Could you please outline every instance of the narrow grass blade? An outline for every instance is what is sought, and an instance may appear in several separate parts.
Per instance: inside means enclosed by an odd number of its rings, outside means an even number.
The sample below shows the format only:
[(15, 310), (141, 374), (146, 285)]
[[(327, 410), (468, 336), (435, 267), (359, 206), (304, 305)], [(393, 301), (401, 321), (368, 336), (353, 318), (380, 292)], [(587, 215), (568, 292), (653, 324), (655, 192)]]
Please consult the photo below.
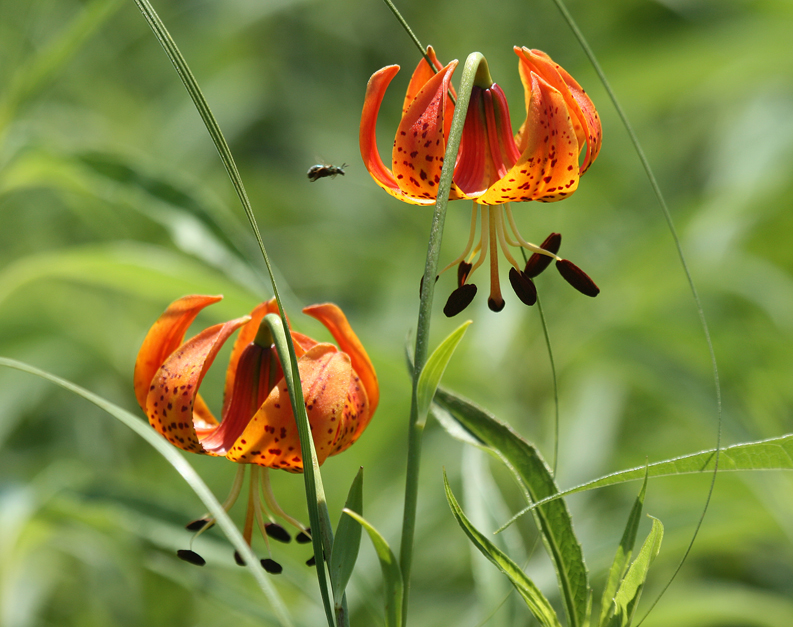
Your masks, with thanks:
[(418, 424), (424, 425), (434, 396), (446, 368), (457, 346), (462, 339), (468, 327), (473, 322), (469, 320), (462, 324), (447, 337), (441, 343), (430, 356), (420, 374), (417, 386)]
[(623, 535), (612, 563), (602, 597), (600, 618), (598, 623), (600, 627), (604, 627), (609, 616), (613, 600), (633, 553), (633, 549), (641, 517), (646, 490), (648, 475), (645, 467), (645, 475), (643, 485), (630, 513)]
[[(321, 594), (327, 611), (330, 606), (330, 596), (327, 578), (326, 557), (332, 555), (333, 537), (324, 489), (319, 470), (319, 465), (309, 422), (306, 411), (302, 389), (298, 386), (299, 376), (295, 376), (291, 368), (286, 367), (290, 359), (285, 330), (280, 317), (274, 314), (267, 314), (264, 319), (271, 333), (278, 356), (281, 362), (300, 439), (304, 478), (307, 496), (307, 505), (312, 532), (312, 539)], [(329, 611), (327, 616), (329, 625), (334, 626), (333, 612)]]
[(722, 393), (718, 365), (709, 327), (702, 303), (692, 275), (667, 203), (637, 136), (613, 90), (593, 51), (565, 5), (564, 0), (553, 0), (593, 66), (628, 134), (656, 197), (675, 246), (680, 264), (687, 281), (697, 312), (709, 355), (714, 384), (717, 426), (715, 455), (711, 481), (702, 511), (689, 543), (676, 569), (663, 589), (652, 604), (648, 613), (652, 610), (677, 576), (692, 549), (708, 510), (720, 464), (722, 429)]
[[(555, 495), (558, 491), (549, 468), (537, 450), (509, 427), (484, 410), (464, 399), (440, 388), (435, 395), (436, 402), (449, 412), (466, 430), (499, 456), (516, 477), (525, 492), (527, 499), (533, 502)], [(538, 507), (533, 511), (544, 542), (555, 568), (570, 627), (583, 627), (586, 623), (591, 595), (582, 550), (573, 529), (570, 513), (562, 500), (555, 500), (549, 503), (552, 507)]]
[[(521, 516), (537, 507), (554, 500), (576, 493), (642, 479), (646, 470), (649, 477), (655, 477), (714, 472), (717, 449), (708, 450), (613, 473), (555, 494), (534, 503), (518, 513), (500, 528), (505, 528)], [(758, 441), (733, 445), (719, 450), (720, 456), (718, 472), (761, 470), (793, 470), (793, 433), (784, 436)]]
[[(342, 598), (352, 573), (359, 551), (361, 535), (361, 525), (352, 520), (349, 516), (341, 514), (337, 528), (330, 560), (330, 573), (332, 584), (334, 601), (337, 611), (341, 604)], [(363, 468), (360, 468), (352, 484), (344, 508), (363, 516)]]
[(97, 395), (66, 380), (18, 361), (0, 357), (0, 366), (16, 369), (45, 379), (87, 400), (108, 413), (131, 429), (149, 443), (185, 480), (205, 505), (231, 543), (244, 559), (247, 568), (252, 574), (268, 600), (283, 627), (292, 627), (293, 623), (282, 600), (259, 565), (259, 561), (253, 553), (237, 528), (221, 505), (194, 469), (184, 458), (180, 452), (163, 438), (140, 418)]
[(658, 519), (652, 517), (652, 528), (637, 556), (620, 585), (616, 595), (613, 600), (613, 613), (609, 621), (605, 623), (606, 627), (629, 627), (632, 623), (645, 581), (651, 564), (659, 552), (663, 536), (663, 525)]
[(364, 527), (369, 535), (379, 559), (383, 575), (385, 590), (385, 627), (399, 627), (402, 622), (402, 609), (403, 587), (402, 573), (396, 559), (387, 542), (377, 530), (367, 521), (357, 513), (345, 508), (343, 512), (348, 515)]
[(452, 492), (444, 471), (444, 483), (447, 501), (458, 523), (477, 549), (505, 574), (524, 600), (535, 618), (545, 627), (562, 627), (551, 605), (542, 593), (514, 561), (513, 561), (472, 525), (461, 509)]

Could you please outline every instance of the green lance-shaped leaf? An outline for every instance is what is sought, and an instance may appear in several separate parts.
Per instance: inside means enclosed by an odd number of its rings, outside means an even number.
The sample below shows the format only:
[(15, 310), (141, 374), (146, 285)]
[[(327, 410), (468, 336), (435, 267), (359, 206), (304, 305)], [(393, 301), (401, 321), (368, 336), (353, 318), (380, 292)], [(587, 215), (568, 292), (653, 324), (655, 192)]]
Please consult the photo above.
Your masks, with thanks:
[[(501, 531), (524, 514), (551, 501), (576, 493), (642, 479), (645, 473), (651, 478), (656, 477), (713, 472), (716, 453), (716, 448), (657, 462), (644, 466), (619, 471), (559, 492), (529, 506), (514, 516), (498, 530)], [(783, 436), (752, 442), (738, 444), (720, 449), (719, 472), (758, 470), (793, 470), (793, 434), (788, 434)]]
[[(334, 600), (337, 609), (341, 606), (342, 598), (352, 573), (359, 551), (361, 535), (361, 525), (357, 523), (348, 516), (342, 514), (337, 527), (330, 562), (330, 573)], [(345, 505), (345, 509), (363, 515), (363, 468), (360, 468), (351, 486)]]
[(26, 372), (50, 381), (71, 392), (86, 399), (124, 424), (145, 440), (181, 475), (203, 503), (236, 550), (241, 554), (248, 569), (254, 577), (270, 603), (281, 625), (285, 627), (292, 627), (293, 623), (282, 600), (264, 572), (259, 566), (259, 561), (229, 516), (196, 471), (184, 458), (181, 453), (154, 430), (145, 421), (101, 397), (71, 382), (18, 361), (0, 357), (0, 367), (7, 367)]
[(434, 396), (447, 366), (457, 346), (462, 339), (468, 327), (472, 321), (468, 320), (461, 325), (442, 341), (430, 356), (421, 372), (417, 386), (418, 425), (424, 426)]
[(635, 561), (631, 564), (630, 568), (621, 583), (613, 600), (609, 620), (605, 623), (606, 627), (629, 627), (633, 619), (644, 584), (651, 564), (659, 552), (663, 536), (663, 524), (657, 519), (651, 516), (652, 522), (652, 528), (647, 538), (641, 548)]
[[(485, 447), (499, 456), (516, 477), (523, 488), (528, 500), (535, 502), (558, 493), (550, 470), (537, 449), (506, 425), (487, 412), (468, 401), (443, 389), (438, 389), (435, 398), (436, 402)], [(587, 622), (591, 598), (586, 568), (581, 547), (575, 535), (570, 514), (563, 500), (557, 500), (550, 503), (551, 507), (543, 507), (532, 510), (546, 546), (555, 568), (570, 627), (583, 627)]]
[(644, 481), (631, 511), (622, 537), (609, 572), (601, 603), (601, 612), (599, 622), (599, 627), (604, 627), (609, 616), (615, 594), (631, 559), (640, 521), (646, 490), (648, 476), (646, 471)]
[(385, 627), (400, 627), (402, 619), (403, 582), (401, 570), (395, 556), (384, 538), (372, 525), (357, 513), (345, 508), (343, 512), (352, 518), (365, 528), (369, 535), (379, 559), (383, 575), (385, 588)]
[(513, 561), (472, 525), (461, 509), (452, 492), (444, 471), (444, 483), (447, 500), (454, 516), (461, 527), (477, 549), (505, 574), (524, 600), (535, 618), (545, 627), (562, 627), (552, 606), (542, 593), (514, 561)]

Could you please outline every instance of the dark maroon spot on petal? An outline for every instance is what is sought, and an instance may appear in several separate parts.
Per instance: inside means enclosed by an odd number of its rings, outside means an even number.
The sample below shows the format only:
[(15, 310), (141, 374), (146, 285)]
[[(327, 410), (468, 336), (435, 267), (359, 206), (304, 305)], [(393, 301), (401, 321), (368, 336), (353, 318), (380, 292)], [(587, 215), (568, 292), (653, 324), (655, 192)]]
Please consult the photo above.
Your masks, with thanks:
[(191, 550), (177, 550), (177, 556), (184, 561), (199, 566), (204, 566), (206, 562), (200, 555)]
[(261, 565), (265, 571), (271, 574), (281, 574), (284, 568), (277, 562), (269, 558), (265, 558), (260, 561)]
[(236, 564), (240, 566), (244, 566), (247, 564), (246, 563), (238, 551), (234, 550), (234, 559)]
[(306, 563), (307, 566), (315, 566), (316, 562), (315, 556), (313, 556), (307, 560)]
[(473, 284), (464, 284), (452, 292), (445, 305), (443, 311), (446, 316), (451, 317), (455, 316), (462, 312), (472, 301), (476, 294), (478, 288)]
[(591, 278), (582, 270), (577, 266), (568, 260), (564, 259), (556, 262), (556, 266), (562, 277), (576, 289), (587, 296), (594, 297), (598, 295), (600, 290)]
[(509, 271), (510, 282), (515, 293), (524, 304), (531, 306), (535, 304), (537, 299), (537, 293), (536, 288), (530, 278), (513, 267)]
[(299, 544), (307, 544), (312, 541), (310, 535), (308, 535), (310, 532), (310, 528), (307, 528), (307, 533), (302, 531), (295, 537), (295, 541)]

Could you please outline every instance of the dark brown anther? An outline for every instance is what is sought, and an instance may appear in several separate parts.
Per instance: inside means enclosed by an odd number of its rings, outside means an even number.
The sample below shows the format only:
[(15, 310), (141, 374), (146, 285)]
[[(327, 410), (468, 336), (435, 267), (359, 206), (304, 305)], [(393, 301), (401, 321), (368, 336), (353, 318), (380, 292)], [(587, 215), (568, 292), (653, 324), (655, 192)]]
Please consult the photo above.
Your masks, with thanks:
[(307, 533), (301, 532), (295, 537), (295, 541), (299, 544), (307, 544), (312, 542), (310, 535), (310, 528), (308, 528)]
[(499, 296), (500, 300), (496, 300), (492, 297), (488, 298), (488, 306), (491, 311), (495, 312), (499, 312), (503, 309), (505, 305), (505, 301)]
[[(423, 286), (424, 276), (422, 275), (420, 282), (420, 294), (419, 294), (421, 297), (421, 293), (423, 290)], [(436, 275), (435, 280), (437, 282), (439, 278), (439, 275)]]
[(246, 563), (238, 551), (234, 550), (234, 559), (236, 564), (240, 566), (246, 566)]
[(204, 566), (206, 562), (200, 555), (191, 550), (177, 550), (177, 556), (184, 561), (199, 566)]
[(465, 283), (470, 273), (472, 268), (472, 264), (462, 260), (458, 266), (458, 287), (462, 287)]
[(203, 519), (198, 519), (191, 522), (186, 525), (185, 528), (190, 531), (199, 531), (211, 522), (209, 520), (202, 518)]
[(537, 299), (537, 291), (531, 279), (523, 273), (512, 267), (509, 273), (510, 282), (515, 293), (524, 304), (531, 306), (535, 304)]
[(276, 523), (264, 523), (265, 531), (268, 536), (280, 542), (287, 543), (291, 542), (291, 535), (280, 525)]
[(597, 296), (600, 290), (591, 278), (582, 270), (577, 266), (568, 260), (564, 259), (556, 262), (557, 269), (564, 279), (580, 292), (588, 296), (593, 297)]
[[(554, 257), (535, 253), (528, 260), (524, 269), (524, 274), (529, 278), (534, 278), (544, 271), (550, 264)], [(554, 254), (558, 253), (561, 243), (561, 234), (557, 233), (551, 233), (540, 246), (543, 249)]]
[(261, 565), (265, 571), (271, 574), (279, 574), (283, 572), (283, 567), (277, 562), (269, 558), (265, 558), (260, 561)]
[(309, 566), (315, 566), (316, 562), (315, 556), (312, 556), (311, 558), (306, 561), (306, 565)]
[(473, 284), (464, 284), (452, 292), (445, 305), (443, 311), (446, 316), (451, 317), (455, 316), (462, 312), (472, 301), (476, 294), (478, 288)]

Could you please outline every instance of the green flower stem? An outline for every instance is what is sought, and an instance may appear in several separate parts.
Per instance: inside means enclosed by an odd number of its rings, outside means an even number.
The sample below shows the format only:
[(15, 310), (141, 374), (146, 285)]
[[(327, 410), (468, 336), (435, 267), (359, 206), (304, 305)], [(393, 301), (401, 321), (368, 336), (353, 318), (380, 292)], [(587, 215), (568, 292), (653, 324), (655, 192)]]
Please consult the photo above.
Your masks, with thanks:
[(428, 357), (430, 324), (435, 282), (447, 206), (452, 183), (453, 169), (459, 148), (464, 123), (476, 74), (485, 58), (480, 53), (472, 53), (467, 59), (463, 68), (458, 96), (446, 149), (429, 240), (418, 317), (413, 376), (413, 383), (409, 429), (405, 499), (400, 554), (400, 564), (404, 585), (402, 624), (406, 625), (415, 530), (422, 437), (424, 425), (419, 419), (417, 389), (420, 375)]

